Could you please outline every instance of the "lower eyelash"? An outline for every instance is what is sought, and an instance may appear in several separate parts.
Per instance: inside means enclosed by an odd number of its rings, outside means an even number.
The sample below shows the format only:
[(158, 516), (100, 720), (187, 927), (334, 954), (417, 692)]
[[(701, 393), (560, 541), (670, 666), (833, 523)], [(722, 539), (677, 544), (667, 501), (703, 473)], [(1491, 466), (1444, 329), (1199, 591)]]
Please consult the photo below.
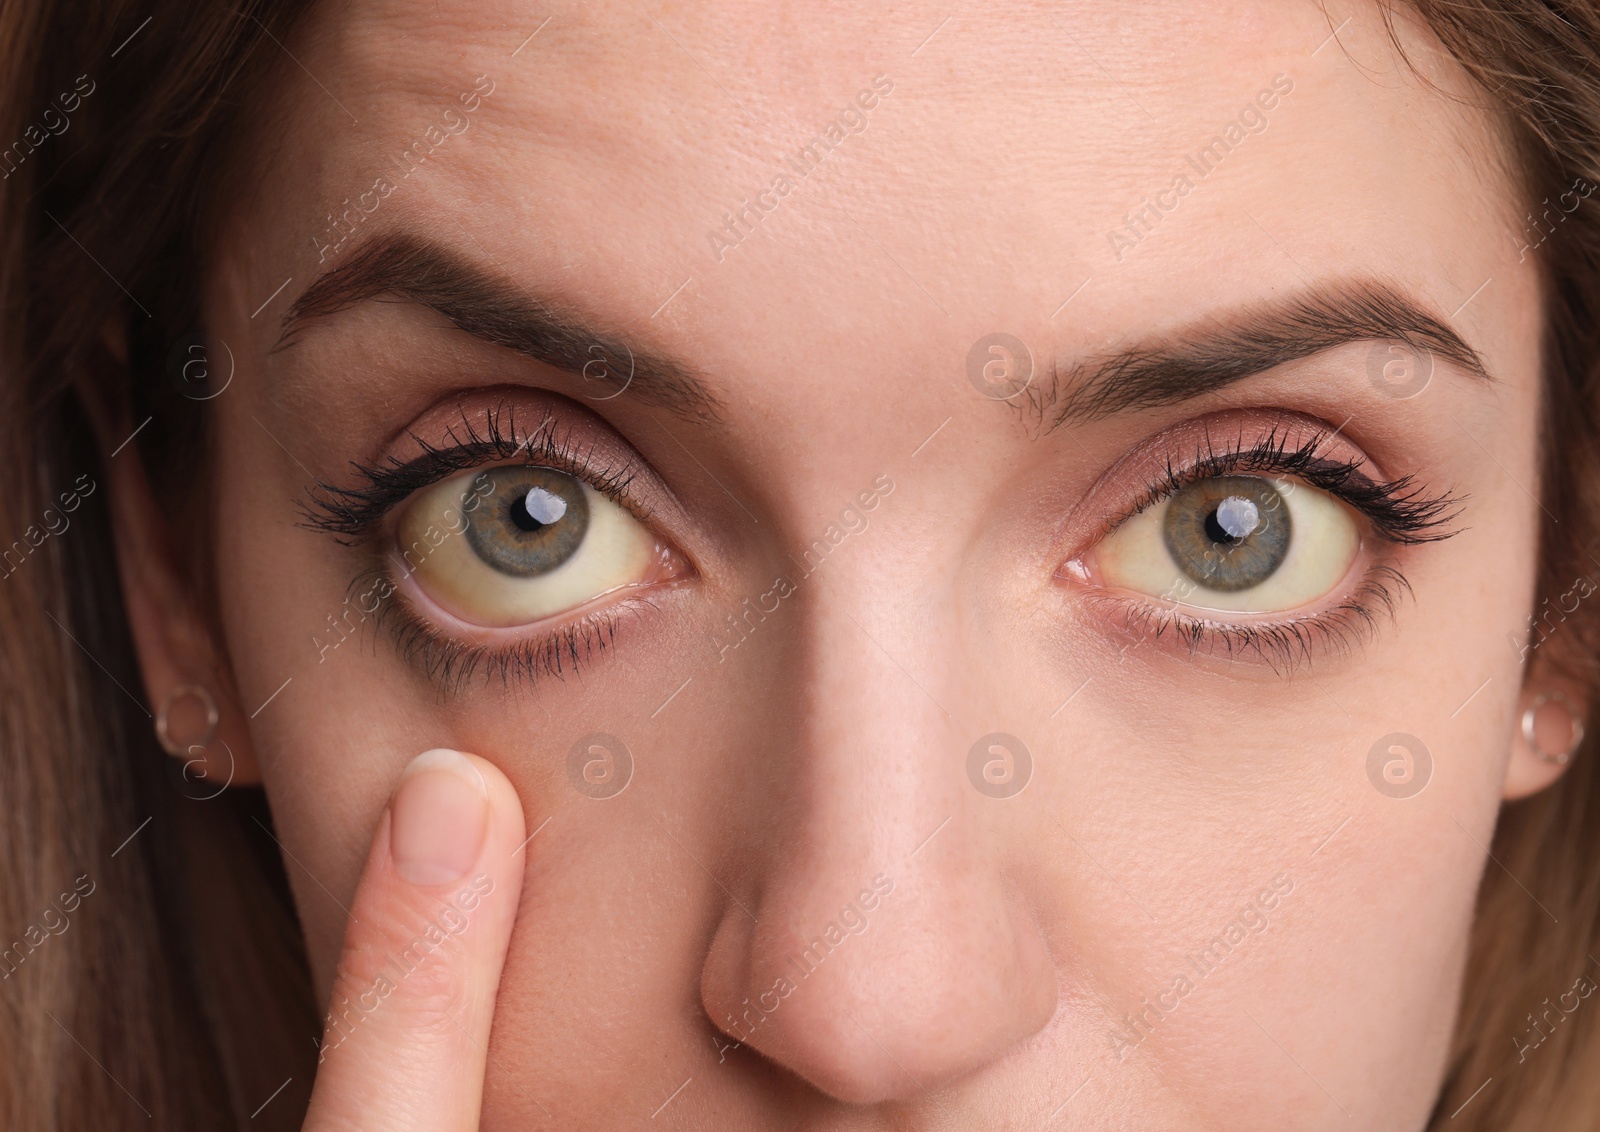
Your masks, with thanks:
[(445, 697), (455, 696), (476, 679), (511, 687), (552, 678), (562, 680), (579, 672), (583, 666), (613, 645), (624, 620), (658, 608), (647, 597), (628, 596), (562, 626), (504, 647), (463, 641), (428, 623), (409, 606), (387, 568), (377, 567), (361, 574), (350, 586), (353, 593), (381, 582), (390, 586), (390, 595), (371, 616), (374, 631), (388, 634), (400, 656), (434, 682)]
[(1320, 651), (1342, 656), (1356, 652), (1376, 632), (1380, 617), (1392, 621), (1401, 598), (1412, 594), (1410, 585), (1398, 569), (1385, 563), (1373, 566), (1359, 588), (1336, 607), (1318, 614), (1279, 622), (1229, 622), (1197, 617), (1176, 610), (1144, 604), (1130, 605), (1126, 597), (1088, 593), (1085, 600), (1112, 603), (1125, 612), (1123, 629), (1137, 640), (1134, 649), (1169, 634), (1186, 646), (1190, 656), (1219, 655), (1227, 659), (1254, 654), (1280, 676), (1290, 676), (1297, 667), (1310, 664)]
[(563, 679), (613, 643), (622, 611), (613, 607), (570, 624), (557, 631), (504, 648), (462, 642), (414, 619), (394, 623), (393, 637), (399, 654), (426, 674), (448, 698), (456, 695), (477, 676), (490, 683), (497, 677), (503, 686), (531, 685), (548, 678)]

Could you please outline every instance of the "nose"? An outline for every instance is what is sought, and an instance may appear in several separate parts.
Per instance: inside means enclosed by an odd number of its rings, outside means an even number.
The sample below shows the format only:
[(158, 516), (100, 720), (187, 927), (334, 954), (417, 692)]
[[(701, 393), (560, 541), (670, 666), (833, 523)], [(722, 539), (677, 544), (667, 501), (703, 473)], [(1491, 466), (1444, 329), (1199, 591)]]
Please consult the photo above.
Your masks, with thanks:
[(875, 617), (867, 624), (851, 613), (869, 606), (832, 581), (800, 595), (800, 629), (780, 667), (791, 677), (794, 742), (772, 751), (779, 818), (758, 840), (756, 896), (727, 912), (717, 928), (702, 975), (702, 1002), (715, 1025), (838, 1100), (866, 1104), (913, 1098), (983, 1068), (1044, 1027), (1056, 1011), (1057, 980), (1045, 940), (1016, 885), (1008, 881), (1004, 806), (1022, 804), (981, 794), (967, 774), (968, 752), (980, 733), (967, 722), (980, 710), (960, 669), (956, 619), (931, 621), (922, 602), (885, 616), (882, 587), (873, 587)]

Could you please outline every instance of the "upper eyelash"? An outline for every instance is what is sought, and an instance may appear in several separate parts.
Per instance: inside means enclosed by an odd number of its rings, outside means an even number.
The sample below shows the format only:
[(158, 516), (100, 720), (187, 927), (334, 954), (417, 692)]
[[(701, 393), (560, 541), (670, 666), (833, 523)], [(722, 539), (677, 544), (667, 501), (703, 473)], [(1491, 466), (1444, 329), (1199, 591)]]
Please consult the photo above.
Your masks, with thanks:
[[(1334, 430), (1320, 429), (1294, 445), (1286, 429), (1277, 428), (1248, 446), (1243, 440), (1219, 449), (1208, 431), (1192, 462), (1179, 467), (1169, 456), (1159, 482), (1149, 488), (1123, 518), (1107, 525), (1112, 528), (1197, 481), (1230, 474), (1267, 472), (1288, 475), (1339, 498), (1363, 514), (1381, 538), (1395, 546), (1444, 540), (1459, 532), (1450, 525), (1460, 514), (1465, 498), (1447, 491), (1431, 496), (1410, 474), (1391, 481), (1376, 480), (1361, 471), (1365, 461), (1357, 457), (1337, 459), (1322, 455)], [(1170, 632), (1185, 644), (1191, 655), (1213, 649), (1230, 658), (1246, 653), (1255, 655), (1281, 676), (1311, 662), (1320, 646), (1342, 654), (1352, 652), (1375, 630), (1380, 615), (1393, 619), (1400, 596), (1410, 593), (1410, 585), (1394, 565), (1379, 562), (1357, 590), (1330, 611), (1272, 622), (1228, 622), (1142, 604), (1124, 607), (1126, 631), (1135, 637), (1157, 639)]]
[(1289, 475), (1345, 501), (1366, 517), (1378, 535), (1392, 544), (1409, 545), (1448, 539), (1459, 531), (1450, 526), (1460, 514), (1465, 498), (1448, 491), (1432, 496), (1409, 474), (1387, 481), (1372, 479), (1361, 470), (1366, 461), (1357, 457), (1334, 459), (1321, 455), (1333, 432), (1321, 429), (1291, 448), (1288, 432), (1276, 428), (1252, 444), (1216, 449), (1209, 432), (1192, 462), (1176, 468), (1169, 455), (1160, 483), (1147, 490), (1127, 513), (1129, 518), (1199, 480), (1247, 472), (1270, 472)]
[(437, 447), (413, 432), (408, 434), (423, 454), (405, 461), (391, 456), (381, 464), (351, 463), (361, 482), (355, 487), (341, 487), (319, 479), (301, 508), (302, 526), (327, 533), (343, 545), (355, 545), (382, 522), (392, 509), (418, 491), (452, 474), (521, 455), (531, 463), (552, 467), (586, 481), (597, 491), (645, 519), (649, 518), (627, 492), (637, 470), (631, 462), (613, 470), (601, 470), (594, 458), (595, 447), (575, 442), (570, 431), (560, 433), (555, 416), (546, 414), (535, 429), (520, 440), (514, 408), (503, 403), (487, 412), (482, 434), (463, 411), (459, 432), (454, 424), (447, 431), (451, 444)]

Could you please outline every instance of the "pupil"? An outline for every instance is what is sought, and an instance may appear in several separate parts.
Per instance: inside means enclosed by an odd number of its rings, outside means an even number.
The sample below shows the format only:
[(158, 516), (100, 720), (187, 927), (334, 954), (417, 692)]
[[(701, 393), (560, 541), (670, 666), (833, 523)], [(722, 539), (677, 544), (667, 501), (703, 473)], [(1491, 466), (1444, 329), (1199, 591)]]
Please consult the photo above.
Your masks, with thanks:
[(1252, 500), (1238, 496), (1230, 496), (1205, 518), (1205, 530), (1213, 542), (1235, 544), (1247, 538), (1256, 528), (1259, 522), (1259, 510)]
[(514, 524), (523, 531), (534, 532), (557, 521), (566, 513), (566, 502), (558, 496), (542, 488), (534, 486), (522, 497), (514, 499), (510, 508), (510, 516)]

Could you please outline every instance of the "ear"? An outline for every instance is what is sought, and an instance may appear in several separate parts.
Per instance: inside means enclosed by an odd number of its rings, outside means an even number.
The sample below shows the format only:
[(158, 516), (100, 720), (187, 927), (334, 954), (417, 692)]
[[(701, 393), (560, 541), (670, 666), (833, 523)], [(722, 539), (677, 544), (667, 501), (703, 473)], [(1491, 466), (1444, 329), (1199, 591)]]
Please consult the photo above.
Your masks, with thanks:
[(1536, 659), (1529, 667), (1519, 699), (1510, 760), (1507, 765), (1501, 796), (1509, 802), (1541, 792), (1558, 780), (1577, 755), (1586, 729), (1589, 698), (1584, 686), (1559, 674), (1555, 663)]
[[(184, 758), (186, 779), (205, 778), (222, 788), (229, 784), (256, 785), (260, 783), (259, 767), (231, 673), (195, 596), (195, 587), (180, 569), (169, 524), (157, 505), (135, 443), (124, 443), (133, 431), (128, 414), (79, 383), (78, 389), (99, 440), (107, 475), (113, 538), (123, 597), (153, 720), (167, 710), (166, 728), (171, 745), (181, 751), (205, 736), (208, 715), (203, 699), (179, 691), (187, 686), (199, 687), (216, 704), (217, 720), (211, 741)], [(119, 342), (107, 340), (108, 362), (116, 361)], [(119, 388), (126, 375), (119, 364), (114, 378)]]

